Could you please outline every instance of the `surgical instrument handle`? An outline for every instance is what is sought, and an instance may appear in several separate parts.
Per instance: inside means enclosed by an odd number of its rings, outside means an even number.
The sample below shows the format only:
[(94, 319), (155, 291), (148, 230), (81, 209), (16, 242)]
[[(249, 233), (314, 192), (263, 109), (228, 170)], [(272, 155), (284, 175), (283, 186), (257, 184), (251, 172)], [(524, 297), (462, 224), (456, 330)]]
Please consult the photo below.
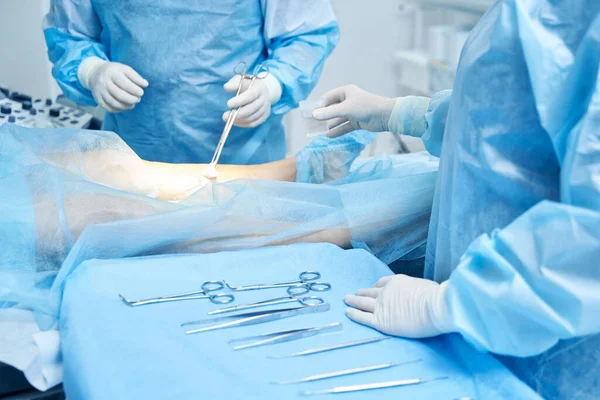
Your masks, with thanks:
[(446, 375), (445, 377), (425, 378), (418, 378), (384, 382), (378, 382), (374, 383), (349, 386), (341, 386), (323, 390), (309, 391), (302, 392), (303, 395), (314, 395), (338, 393), (344, 393), (377, 389), (395, 387), (414, 385), (438, 380), (449, 379)]
[(344, 343), (330, 346), (326, 346), (302, 351), (286, 355), (280, 356), (269, 356), (268, 358), (274, 359), (278, 359), (301, 356), (310, 355), (325, 352), (346, 348), (358, 346), (373, 343), (378, 342), (392, 338), (388, 336), (380, 336), (382, 337), (377, 337), (359, 340)]
[(267, 345), (277, 344), (314, 336), (325, 333), (339, 331), (343, 328), (342, 324), (338, 322), (318, 327), (310, 328), (305, 329), (293, 332), (283, 333), (278, 335), (270, 334), (271, 337), (256, 342), (235, 346), (232, 350), (239, 350)]
[(316, 305), (326, 303), (321, 297), (315, 296), (310, 296), (299, 298), (289, 295), (291, 296), (277, 298), (253, 303), (229, 307), (223, 308), (208, 312), (208, 315), (212, 315), (249, 309), (268, 306), (288, 303), (293, 302), (299, 302), (302, 306)]
[(397, 366), (420, 362), (423, 360), (418, 359), (417, 360), (398, 362), (385, 363), (374, 365), (343, 370), (333, 372), (314, 375), (294, 380), (278, 382), (273, 382), (281, 385), (309, 382), (343, 376), (351, 375), (360, 373), (373, 371), (391, 368)]
[(202, 299), (208, 299), (214, 304), (227, 304), (232, 302), (235, 300), (234, 295), (223, 293), (211, 295), (212, 294), (192, 295), (179, 296), (171, 297), (167, 297), (143, 300), (136, 301), (132, 301), (127, 299), (119, 294), (119, 296), (123, 302), (129, 306), (134, 307), (146, 305), (170, 302), (191, 300)]
[[(281, 310), (268, 311), (264, 313), (255, 313), (251, 316), (211, 326), (207, 327), (190, 330), (185, 332), (187, 335), (219, 329), (224, 329), (232, 327), (258, 324), (296, 316), (305, 314), (323, 312), (328, 311), (331, 306), (327, 303), (318, 305)], [(227, 319), (235, 318), (236, 316), (230, 317), (223, 317)], [(199, 321), (200, 323), (204, 323), (204, 321)]]

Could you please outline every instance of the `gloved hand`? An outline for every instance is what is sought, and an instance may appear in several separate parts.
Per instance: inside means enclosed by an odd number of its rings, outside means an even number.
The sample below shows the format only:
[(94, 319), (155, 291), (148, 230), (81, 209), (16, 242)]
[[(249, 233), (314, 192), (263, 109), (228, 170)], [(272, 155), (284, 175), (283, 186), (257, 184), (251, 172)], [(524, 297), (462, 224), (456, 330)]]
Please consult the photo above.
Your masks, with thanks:
[(374, 132), (381, 132), (388, 131), (388, 122), (396, 101), (396, 99), (383, 97), (371, 94), (353, 85), (349, 85), (332, 90), (324, 94), (317, 104), (317, 108), (313, 109), (312, 117), (321, 121), (330, 120), (328, 124), (329, 130), (347, 121), (351, 123), (332, 131), (327, 135), (330, 137), (336, 137), (358, 129), (362, 129)]
[(355, 322), (372, 327), (386, 334), (414, 338), (421, 338), (434, 336), (455, 331), (449, 312), (446, 296), (446, 282), (439, 284), (430, 280), (414, 278), (404, 275), (382, 277), (372, 288), (359, 290), (357, 296), (349, 295), (344, 298), (345, 303), (353, 308), (346, 309), (346, 315)]
[(109, 62), (96, 57), (88, 57), (82, 61), (78, 69), (78, 79), (83, 87), (90, 90), (97, 104), (109, 112), (116, 113), (133, 109), (137, 103), (139, 103), (144, 93), (143, 89), (148, 86), (148, 82), (129, 66), (115, 62)]
[(425, 132), (427, 125), (425, 116), (431, 99), (424, 97), (410, 96), (398, 98), (387, 98), (371, 94), (355, 86), (351, 85), (332, 90), (326, 93), (319, 102), (312, 115), (316, 120), (330, 120), (327, 126), (331, 129), (345, 122), (351, 122), (328, 133), (328, 137), (336, 137), (358, 129), (362, 129), (374, 132), (390, 131), (399, 134), (404, 134), (419, 137)]
[[(258, 126), (266, 121), (270, 115), (272, 105), (278, 102), (282, 94), (282, 88), (280, 83), (273, 75), (269, 74), (263, 79), (256, 79), (249, 90), (250, 79), (244, 79), (242, 90), (239, 96), (233, 98), (228, 101), (227, 105), (230, 109), (241, 108), (234, 123), (235, 126), (247, 128), (253, 128)], [(236, 75), (223, 86), (227, 92), (236, 92), (241, 78), (241, 75)], [(228, 111), (223, 114), (223, 120), (227, 121), (229, 114), (233, 111)]]

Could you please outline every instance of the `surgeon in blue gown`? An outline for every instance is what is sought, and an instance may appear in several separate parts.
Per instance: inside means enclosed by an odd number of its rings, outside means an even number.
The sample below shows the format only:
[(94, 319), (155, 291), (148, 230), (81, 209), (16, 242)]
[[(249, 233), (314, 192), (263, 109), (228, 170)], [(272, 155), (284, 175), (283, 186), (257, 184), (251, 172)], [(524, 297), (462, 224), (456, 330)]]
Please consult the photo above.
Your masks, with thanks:
[(499, 0), (478, 23), (464, 46), (453, 91), (440, 92), (431, 98), (409, 97), (390, 99), (372, 95), (352, 86), (334, 90), (323, 96), (324, 107), (312, 111), (315, 119), (330, 120), (331, 127), (346, 120), (352, 122), (332, 134), (337, 135), (359, 128), (421, 137), (430, 153), (441, 158), (432, 212), (423, 280), (402, 275), (385, 277), (373, 286), (346, 297), (349, 318), (392, 335), (418, 338), (457, 332), (479, 349), (496, 353), (517, 375), (547, 399), (600, 399), (600, 62), (600, 2), (593, 0)]
[[(285, 137), (282, 122), (283, 115), (305, 98), (316, 84), (326, 59), (338, 42), (339, 30), (329, 0), (54, 0), (44, 22), (44, 31), (54, 75), (67, 98), (81, 104), (101, 106), (107, 110), (103, 129), (117, 132), (138, 155), (147, 160), (177, 163), (210, 162), (231, 107), (243, 106), (220, 159), (222, 163), (253, 164), (282, 159), (285, 155)], [(257, 81), (249, 91), (247, 79), (241, 95), (233, 101), (237, 84), (234, 68), (239, 61), (247, 63), (249, 74), (262, 62), (269, 67), (268, 79)]]

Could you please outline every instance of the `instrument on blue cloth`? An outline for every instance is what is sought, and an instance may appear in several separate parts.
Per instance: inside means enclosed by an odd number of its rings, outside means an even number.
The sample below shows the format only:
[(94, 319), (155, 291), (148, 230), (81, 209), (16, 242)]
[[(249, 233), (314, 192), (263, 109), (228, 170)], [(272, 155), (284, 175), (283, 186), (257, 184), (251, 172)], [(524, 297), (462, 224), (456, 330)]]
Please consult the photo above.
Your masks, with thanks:
[(273, 383), (283, 385), (301, 383), (327, 379), (343, 376), (346, 376), (366, 372), (381, 370), (391, 368), (397, 366), (409, 364), (423, 361), (420, 359), (410, 361), (386, 363), (355, 368), (321, 374), (313, 375), (307, 377), (294, 380), (278, 382)]
[(303, 306), (319, 305), (326, 302), (322, 298), (317, 296), (297, 297), (291, 295), (258, 302), (223, 308), (208, 312), (208, 315), (212, 315), (230, 312), (234, 312), (249, 309), (269, 306), (288, 303), (293, 302), (299, 302)]
[(291, 295), (295, 295), (305, 293), (309, 291), (327, 291), (331, 290), (331, 284), (322, 282), (316, 282), (322, 275), (316, 271), (306, 271), (299, 274), (299, 279), (290, 281), (266, 284), (259, 284), (243, 286), (233, 286), (224, 281), (225, 285), (231, 290), (236, 291), (261, 290), (266, 289), (286, 287), (291, 288), (299, 288), (295, 290), (288, 289), (288, 293)]
[(254, 308), (263, 307), (294, 302), (298, 302), (303, 306), (316, 305), (326, 303), (321, 297), (315, 296), (297, 297), (310, 292), (314, 287), (318, 291), (325, 285), (331, 285), (319, 282), (315, 282), (313, 286), (309, 285), (305, 286), (293, 286), (287, 288), (288, 296), (285, 296), (258, 302), (234, 306), (223, 308), (208, 312), (209, 315), (219, 314), (223, 313), (239, 311)]
[(311, 391), (305, 391), (301, 393), (304, 395), (315, 395), (339, 393), (344, 393), (378, 389), (413, 385), (440, 380), (448, 379), (448, 376), (443, 377), (427, 378), (418, 378), (384, 382), (346, 386), (335, 387), (330, 389)]
[(316, 327), (276, 332), (243, 338), (230, 340), (229, 343), (232, 343), (260, 339), (256, 342), (240, 345), (233, 347), (233, 350), (240, 350), (250, 348), (288, 342), (314, 336), (325, 333), (340, 331), (344, 328), (340, 322), (330, 324)]
[(200, 290), (193, 291), (167, 296), (138, 300), (129, 300), (119, 293), (119, 296), (125, 304), (132, 307), (168, 302), (201, 299), (208, 299), (215, 304), (226, 304), (231, 303), (235, 299), (233, 295), (224, 293), (212, 294), (209, 293), (224, 289), (224, 284), (220, 281), (208, 281), (203, 283)]
[(197, 325), (220, 321), (227, 321), (210, 326), (186, 331), (185, 333), (189, 335), (209, 331), (228, 328), (258, 324), (296, 316), (306, 314), (330, 311), (330, 306), (327, 302), (323, 304), (313, 305), (301, 307), (254, 312), (235, 315), (230, 316), (226, 316), (182, 323), (181, 326)]
[(277, 359), (293, 357), (309, 355), (325, 352), (368, 344), (382, 341), (392, 338), (389, 336), (380, 336), (371, 338), (358, 340), (335, 345), (327, 346), (316, 348), (306, 350), (286, 355), (280, 356), (270, 356), (267, 358)]

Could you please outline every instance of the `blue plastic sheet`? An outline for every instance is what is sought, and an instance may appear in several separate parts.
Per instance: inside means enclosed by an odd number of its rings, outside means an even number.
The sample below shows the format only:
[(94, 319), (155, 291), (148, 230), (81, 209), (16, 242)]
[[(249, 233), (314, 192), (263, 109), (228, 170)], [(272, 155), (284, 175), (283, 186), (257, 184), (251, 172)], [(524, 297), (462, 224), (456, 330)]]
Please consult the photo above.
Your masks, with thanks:
[[(336, 386), (411, 378), (448, 376), (448, 379), (415, 386), (343, 395), (343, 399), (453, 399), (466, 396), (476, 399), (540, 399), (490, 355), (477, 352), (456, 335), (421, 341), (396, 338), (375, 344), (304, 357), (276, 360), (268, 359), (266, 355), (281, 355), (309, 348), (378, 336), (377, 332), (349, 321), (344, 314), (343, 295), (371, 285), (380, 277), (391, 273), (388, 267), (363, 250), (342, 250), (329, 244), (296, 244), (287, 246), (201, 255), (174, 255), (112, 260), (88, 260), (68, 276), (62, 308), (61, 334), (65, 373), (64, 386), (68, 399), (170, 399), (213, 398), (288, 399), (300, 397), (298, 392)], [(219, 308), (205, 300), (190, 301), (133, 308), (124, 305), (118, 297), (119, 292), (131, 298), (143, 298), (198, 289), (205, 280), (224, 279), (235, 285), (295, 279), (299, 273), (309, 269), (321, 271), (322, 280), (334, 285), (330, 292), (318, 293), (331, 304), (331, 311), (257, 325), (186, 336), (180, 323), (208, 317), (205, 312)], [(344, 331), (276, 345), (240, 351), (232, 351), (227, 340), (268, 332), (339, 322), (343, 323)], [(417, 360), (422, 362), (364, 374), (290, 386), (273, 385), (269, 382), (300, 378), (308, 375), (386, 362)], [(285, 295), (285, 289), (236, 293), (238, 304)]]
[[(311, 164), (309, 169), (299, 161), (298, 170), (306, 171), (312, 169), (311, 176), (336, 176), (340, 179), (321, 185), (271, 181), (237, 180), (222, 184), (208, 184), (180, 203), (156, 200), (156, 180), (181, 178), (146, 175), (142, 161), (113, 133), (70, 130), (29, 130), (5, 123), (0, 130), (0, 300), (38, 311), (43, 327), (50, 327), (57, 317), (62, 291), (62, 279), (85, 260), (187, 252), (208, 253), (226, 250), (252, 248), (296, 242), (328, 241), (347, 247), (351, 245), (368, 249), (386, 263), (405, 257), (414, 258), (425, 244), (437, 165), (426, 153), (356, 162), (352, 171), (344, 176), (314, 170), (315, 166), (326, 169), (326, 163), (312, 162), (324, 151), (330, 152), (323, 159), (331, 160), (335, 151), (344, 156), (338, 160), (348, 160), (347, 146), (338, 146), (342, 138), (330, 141), (331, 147), (320, 145), (322, 138), (297, 158)], [(111, 187), (95, 182), (108, 176), (114, 178)], [(348, 146), (359, 150), (354, 141), (350, 139)], [(344, 161), (339, 163), (346, 172), (349, 166)]]

